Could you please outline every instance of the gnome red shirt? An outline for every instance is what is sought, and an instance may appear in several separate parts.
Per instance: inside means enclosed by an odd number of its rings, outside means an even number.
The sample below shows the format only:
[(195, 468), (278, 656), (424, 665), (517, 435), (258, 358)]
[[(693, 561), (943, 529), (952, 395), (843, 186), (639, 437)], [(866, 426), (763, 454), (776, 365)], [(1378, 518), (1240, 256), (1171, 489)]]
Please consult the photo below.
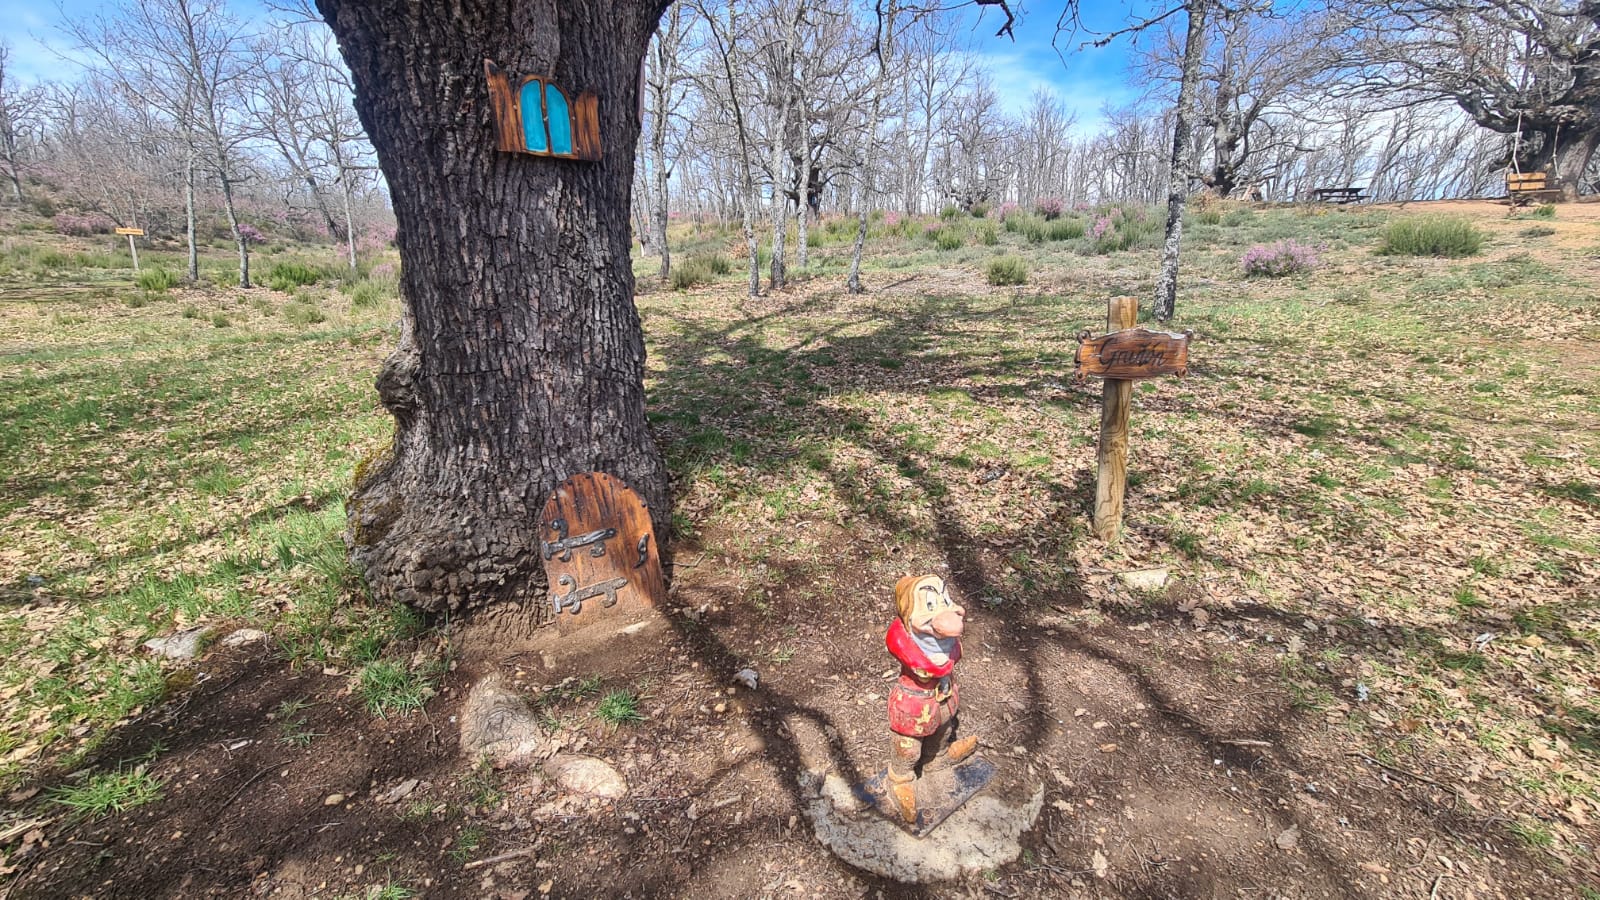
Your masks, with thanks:
[(946, 663), (934, 664), (914, 637), (909, 633), (900, 619), (896, 618), (891, 624), (886, 635), (886, 646), (901, 665), (900, 677), (889, 693), (888, 712), (891, 730), (897, 734), (920, 738), (930, 736), (955, 716), (959, 707), (959, 696), (953, 669), (961, 657), (960, 640), (953, 639)]

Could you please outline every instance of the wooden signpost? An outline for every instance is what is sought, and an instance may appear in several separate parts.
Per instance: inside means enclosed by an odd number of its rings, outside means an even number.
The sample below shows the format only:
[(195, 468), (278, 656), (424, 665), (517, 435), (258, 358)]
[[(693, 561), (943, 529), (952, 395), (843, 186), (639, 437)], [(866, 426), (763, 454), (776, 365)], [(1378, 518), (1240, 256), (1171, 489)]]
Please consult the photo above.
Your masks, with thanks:
[(115, 233), (121, 235), (126, 235), (128, 239), (133, 266), (136, 272), (140, 270), (136, 246), (134, 240), (134, 236), (142, 236), (146, 233), (140, 228), (115, 228)]
[(666, 594), (659, 553), (647, 507), (620, 479), (599, 472), (575, 475), (560, 484), (545, 505), (540, 524), (540, 549), (549, 582), (549, 609), (561, 631), (568, 632), (609, 616), (639, 611), (663, 603)]
[(1190, 333), (1157, 332), (1137, 327), (1138, 299), (1131, 297), (1119, 297), (1109, 300), (1107, 334), (1092, 338), (1089, 331), (1081, 332), (1075, 360), (1075, 375), (1079, 380), (1090, 376), (1104, 378), (1102, 418), (1097, 455), (1097, 479), (1093, 521), (1093, 531), (1102, 541), (1113, 542), (1120, 536), (1128, 451), (1128, 421), (1134, 380), (1162, 376), (1187, 374)]

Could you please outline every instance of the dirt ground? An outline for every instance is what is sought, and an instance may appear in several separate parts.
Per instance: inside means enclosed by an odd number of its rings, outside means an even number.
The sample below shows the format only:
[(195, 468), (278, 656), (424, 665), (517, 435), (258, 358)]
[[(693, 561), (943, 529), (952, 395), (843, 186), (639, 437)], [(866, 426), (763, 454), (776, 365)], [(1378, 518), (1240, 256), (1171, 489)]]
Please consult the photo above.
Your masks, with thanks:
[[(828, 766), (855, 778), (884, 764), (883, 701), (893, 668), (881, 645), (885, 603), (869, 602), (898, 570), (891, 554), (877, 567), (828, 571), (822, 578), (837, 602), (820, 609), (791, 607), (759, 628), (734, 620), (717, 559), (679, 546), (672, 606), (635, 637), (563, 642), (551, 632), (509, 647), (493, 617), (455, 632), (459, 662), (425, 716), (372, 718), (336, 675), (288, 670), (264, 650), (214, 651), (199, 668), (198, 684), (158, 717), (127, 731), (105, 756), (123, 759), (162, 744), (154, 771), (170, 788), (163, 803), (54, 834), (34, 865), (9, 888), (11, 897), (343, 896), (402, 882), (428, 897), (756, 896), (1465, 897), (1571, 897), (1575, 888), (1529, 857), (1428, 774), (1389, 766), (1333, 739), (1322, 721), (1294, 715), (1288, 693), (1273, 688), (1274, 647), (1295, 639), (1314, 648), (1339, 632), (1333, 625), (1240, 608), (1197, 633), (1172, 600), (1147, 615), (1092, 617), (1069, 595), (1021, 608), (974, 610), (962, 670), (965, 721), (1009, 783), (1046, 787), (1046, 807), (1020, 862), (965, 884), (913, 889), (866, 876), (836, 861), (809, 834), (797, 775)], [(616, 762), (631, 784), (621, 802), (576, 801), (528, 772), (477, 773), (459, 756), (454, 714), (471, 681), (494, 667), (531, 692), (596, 672), (610, 683), (648, 683), (645, 723), (612, 729), (597, 722), (569, 733), (570, 747)], [(789, 628), (802, 649), (783, 667), (764, 666), (758, 690), (735, 687), (730, 676), (755, 658), (732, 647), (756, 648)], [(285, 698), (311, 697), (315, 749), (284, 747), (271, 714)], [(979, 548), (943, 573), (964, 597), (984, 596), (994, 562)], [(398, 803), (383, 796), (413, 777), (421, 784)], [(1225, 673), (1214, 662), (1224, 647), (1238, 656)], [(1108, 863), (1103, 879), (1092, 868), (1097, 851)], [(530, 854), (479, 864), (527, 848)]]

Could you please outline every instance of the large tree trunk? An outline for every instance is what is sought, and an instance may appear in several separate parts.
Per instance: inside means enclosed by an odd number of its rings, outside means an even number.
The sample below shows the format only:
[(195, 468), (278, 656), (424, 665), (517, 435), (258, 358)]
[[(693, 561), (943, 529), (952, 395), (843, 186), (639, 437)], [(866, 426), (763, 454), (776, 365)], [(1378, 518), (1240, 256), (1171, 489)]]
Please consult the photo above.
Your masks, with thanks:
[(1582, 177), (1600, 142), (1600, 130), (1592, 130), (1585, 132), (1562, 132), (1559, 143), (1554, 146), (1552, 171), (1554, 178), (1553, 186), (1561, 189), (1567, 201), (1576, 200), (1582, 181)]
[(1190, 187), (1192, 120), (1201, 60), (1204, 54), (1205, 29), (1209, 0), (1191, 0), (1188, 4), (1188, 24), (1180, 90), (1176, 109), (1168, 197), (1168, 209), (1161, 270), (1156, 287), (1153, 308), (1154, 316), (1163, 322), (1174, 316), (1184, 211)]
[[(378, 376), (378, 394), (397, 420), (393, 447), (359, 471), (348, 513), (352, 557), (378, 595), (430, 610), (471, 607), (498, 600), (530, 601), (543, 595), (538, 522), (546, 498), (561, 479), (594, 469), (618, 476), (643, 496), (661, 535), (669, 525), (668, 475), (646, 422), (643, 385), (645, 354), (629, 256), (629, 201), (636, 144), (639, 63), (665, 3), (592, 0), (463, 0), (441, 3), (394, 0), (317, 0), (353, 73), (357, 107), (391, 189), (402, 266), (403, 336)], [(496, 152), (483, 61), (487, 57), (512, 74), (545, 74), (571, 97), (586, 91), (598, 95), (603, 159), (596, 163)]]

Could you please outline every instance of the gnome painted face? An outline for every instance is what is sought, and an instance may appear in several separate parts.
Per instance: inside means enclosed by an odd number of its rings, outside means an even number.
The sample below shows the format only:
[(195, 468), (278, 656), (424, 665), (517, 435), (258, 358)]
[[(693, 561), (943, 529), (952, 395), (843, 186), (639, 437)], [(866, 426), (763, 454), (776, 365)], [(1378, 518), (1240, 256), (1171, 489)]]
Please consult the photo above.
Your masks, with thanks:
[(947, 587), (940, 577), (932, 575), (903, 577), (897, 584), (895, 593), (897, 611), (908, 632), (930, 656), (948, 656), (955, 641), (964, 631), (965, 610), (951, 598)]

